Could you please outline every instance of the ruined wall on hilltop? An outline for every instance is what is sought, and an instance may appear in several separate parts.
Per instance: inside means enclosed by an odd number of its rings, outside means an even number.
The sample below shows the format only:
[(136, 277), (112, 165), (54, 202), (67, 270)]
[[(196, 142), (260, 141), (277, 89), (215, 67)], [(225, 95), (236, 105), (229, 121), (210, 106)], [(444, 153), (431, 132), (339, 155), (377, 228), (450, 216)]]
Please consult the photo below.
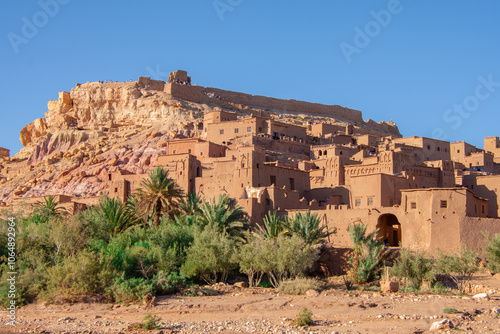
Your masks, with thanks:
[[(281, 110), (291, 112), (309, 113), (335, 116), (349, 120), (363, 122), (361, 111), (351, 109), (335, 105), (328, 105), (288, 99), (282, 99), (248, 94), (230, 91), (209, 87), (181, 85), (173, 83), (168, 83), (165, 87), (165, 91), (175, 97), (199, 103), (207, 103), (220, 104), (229, 103), (238, 104), (272, 110)], [(208, 96), (212, 94), (220, 96), (220, 99)]]

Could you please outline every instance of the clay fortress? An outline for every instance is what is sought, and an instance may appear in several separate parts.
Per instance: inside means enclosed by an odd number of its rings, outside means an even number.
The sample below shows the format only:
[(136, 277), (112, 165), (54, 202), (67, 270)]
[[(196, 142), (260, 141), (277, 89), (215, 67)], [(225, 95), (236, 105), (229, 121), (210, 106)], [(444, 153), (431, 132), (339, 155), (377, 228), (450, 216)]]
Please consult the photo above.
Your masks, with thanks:
[(498, 137), (485, 137), (483, 150), (464, 142), (450, 142), (422, 137), (402, 137), (394, 122), (363, 121), (362, 112), (342, 107), (264, 97), (193, 85), (186, 71), (172, 72), (167, 82), (141, 77), (135, 82), (113, 83), (92, 82), (78, 85), (69, 92), (60, 92), (58, 100), (49, 102), (46, 117), (35, 120), (21, 131), (21, 140), (25, 148), (11, 158), (7, 149), (0, 149), (0, 202), (6, 209), (25, 208), (47, 194), (56, 195), (65, 206), (77, 211), (96, 203), (100, 196), (106, 195), (124, 200), (136, 190), (150, 169), (162, 165), (187, 193), (197, 193), (206, 198), (228, 193), (248, 212), (253, 223), (259, 224), (268, 211), (276, 211), (281, 215), (290, 215), (299, 210), (309, 210), (320, 215), (325, 223), (338, 231), (329, 238), (332, 244), (344, 247), (351, 245), (347, 225), (357, 222), (367, 223), (372, 231), (377, 227), (382, 238), (392, 246), (419, 247), (433, 253), (439, 250), (454, 251), (459, 244), (480, 251), (485, 244), (484, 233), (500, 233), (500, 210), (498, 192), (500, 188), (500, 142)]

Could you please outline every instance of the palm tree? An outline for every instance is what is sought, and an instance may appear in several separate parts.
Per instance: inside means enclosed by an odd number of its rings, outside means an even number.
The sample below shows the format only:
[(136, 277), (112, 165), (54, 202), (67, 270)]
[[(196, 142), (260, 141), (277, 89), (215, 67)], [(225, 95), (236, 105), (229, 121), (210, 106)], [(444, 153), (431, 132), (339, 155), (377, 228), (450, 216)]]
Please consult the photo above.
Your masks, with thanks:
[(138, 209), (138, 201), (137, 197), (133, 196), (129, 196), (126, 201), (125, 204), (128, 210), (137, 224), (140, 224), (145, 225), (149, 217), (149, 215), (145, 220), (144, 218), (140, 213)]
[(138, 221), (133, 212), (131, 212), (126, 204), (121, 203), (119, 199), (105, 197), (100, 200), (97, 209), (101, 217), (105, 220), (107, 229), (110, 237), (111, 237), (124, 231), (130, 227), (138, 223)]
[(56, 200), (56, 196), (51, 195), (49, 196), (44, 197), (44, 201), (39, 201), (33, 204), (33, 206), (35, 210), (44, 215), (51, 216), (60, 216), (65, 214), (68, 212), (61, 206), (59, 206), (60, 203)]
[(313, 214), (309, 211), (305, 212), (307, 213), (298, 212), (290, 219), (285, 223), (286, 228), (287, 227), (290, 234), (295, 234), (299, 236), (308, 244), (312, 245), (320, 243), (327, 237), (336, 231), (328, 228), (326, 224), (322, 225), (321, 222), (321, 218), (317, 214)]
[(210, 202), (203, 201), (200, 208), (202, 214), (199, 219), (199, 224), (204, 227), (209, 225), (214, 226), (220, 231), (225, 230), (230, 236), (240, 240), (244, 239), (244, 231), (249, 228), (249, 224), (246, 213), (243, 208), (236, 204), (236, 200), (226, 195), (220, 195), (217, 201), (213, 198)]
[(264, 239), (275, 238), (281, 233), (286, 232), (285, 220), (282, 218), (277, 216), (276, 211), (269, 211), (266, 215), (263, 220), (265, 226), (258, 225), (258, 232)]
[(161, 167), (157, 167), (148, 174), (148, 178), (144, 179), (141, 183), (141, 188), (135, 193), (138, 200), (137, 205), (137, 209), (146, 217), (151, 214), (153, 219), (153, 226), (157, 229), (159, 225), (161, 217), (163, 213), (168, 213), (177, 207), (178, 200), (182, 197), (183, 191), (173, 179), (168, 176), (168, 171)]
[(191, 193), (186, 196), (186, 199), (182, 199), (178, 202), (178, 206), (180, 210), (181, 214), (189, 216), (195, 216), (201, 213), (200, 204), (201, 206), (202, 201), (199, 195), (198, 195), (194, 193)]
[(353, 252), (351, 259), (351, 264), (350, 275), (354, 282), (363, 283), (372, 281), (380, 270), (383, 262), (388, 253), (388, 250), (378, 237), (378, 229), (366, 235), (367, 228), (368, 226), (360, 223), (348, 226), (351, 239), (354, 245)]

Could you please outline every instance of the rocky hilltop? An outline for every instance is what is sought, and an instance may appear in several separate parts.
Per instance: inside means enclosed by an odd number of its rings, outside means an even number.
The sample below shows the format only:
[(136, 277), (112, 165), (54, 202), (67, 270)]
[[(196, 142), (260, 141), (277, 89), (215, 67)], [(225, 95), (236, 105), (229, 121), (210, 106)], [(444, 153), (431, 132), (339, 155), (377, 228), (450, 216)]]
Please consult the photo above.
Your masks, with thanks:
[(292, 100), (281, 100), (191, 85), (186, 71), (172, 72), (168, 82), (141, 77), (137, 81), (116, 83), (90, 82), (78, 84), (69, 92), (59, 92), (58, 100), (48, 101), (46, 117), (36, 119), (21, 130), (20, 139), (24, 147), (16, 156), (0, 158), (0, 205), (7, 205), (15, 198), (60, 194), (85, 198), (105, 194), (107, 190), (106, 178), (109, 173), (120, 170), (133, 173), (145, 173), (160, 155), (166, 154), (166, 142), (175, 138), (186, 138), (199, 137), (203, 128), (203, 116), (206, 111), (219, 110), (235, 112), (241, 115), (259, 115), (278, 119), (282, 122), (304, 125), (319, 122), (341, 125), (352, 124), (358, 133), (369, 133), (401, 137), (395, 123), (387, 122), (362, 121), (361, 112), (338, 106), (328, 106)]

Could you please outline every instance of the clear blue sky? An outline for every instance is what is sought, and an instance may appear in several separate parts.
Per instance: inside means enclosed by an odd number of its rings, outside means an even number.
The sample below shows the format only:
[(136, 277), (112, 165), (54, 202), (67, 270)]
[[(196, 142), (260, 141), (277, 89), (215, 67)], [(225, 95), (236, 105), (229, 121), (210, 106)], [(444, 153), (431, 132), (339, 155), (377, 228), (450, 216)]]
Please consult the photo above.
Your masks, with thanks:
[(419, 0), (363, 1), (335, 0), (300, 1), (238, 0), (130, 1), (58, 0), (58, 9), (52, 0), (30, 1), (4, 0), (0, 2), (0, 102), (2, 120), (0, 124), (0, 146), (11, 149), (13, 155), (20, 149), (19, 132), (24, 126), (47, 112), (47, 100), (57, 99), (59, 91), (68, 91), (78, 83), (108, 79), (120, 81), (146, 76), (166, 80), (168, 72), (178, 69), (187, 70), (197, 84), (261, 95), (339, 105), (361, 110), (365, 119), (395, 121), (404, 137), (413, 135), (461, 140), (483, 147), (483, 136), (500, 136), (498, 124), (500, 105), (500, 2), (492, 0), (476, 1), (430, 1)]

